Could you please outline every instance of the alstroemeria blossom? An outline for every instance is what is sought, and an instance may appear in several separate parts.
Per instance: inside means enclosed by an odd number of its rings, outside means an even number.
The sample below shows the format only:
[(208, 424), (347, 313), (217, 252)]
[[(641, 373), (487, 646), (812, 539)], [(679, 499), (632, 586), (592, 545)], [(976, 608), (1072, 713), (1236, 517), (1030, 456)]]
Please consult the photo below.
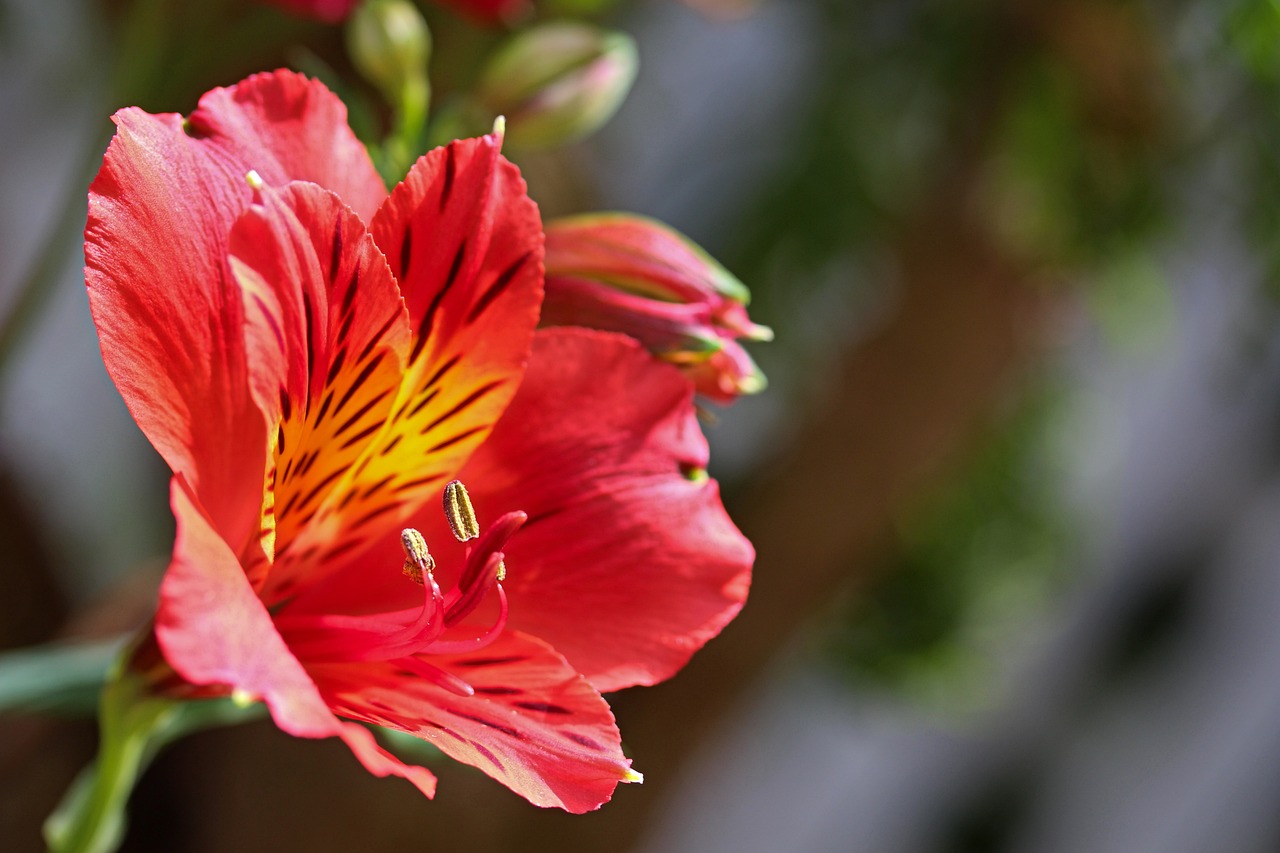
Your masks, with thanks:
[[(528, 14), (531, 9), (530, 0), (433, 0), (439, 5), (445, 6), (478, 23), (492, 25), (507, 21), (514, 21)], [(269, 0), (274, 4), (295, 13), (333, 23), (343, 20), (359, 5), (360, 0)]]
[(765, 386), (765, 377), (738, 340), (771, 341), (772, 330), (749, 320), (746, 307), (751, 295), (746, 287), (700, 247), (663, 223), (632, 214), (606, 213), (570, 216), (546, 225), (546, 295), (541, 320), (546, 326), (571, 325), (627, 333), (663, 359), (679, 366), (694, 381), (698, 392), (722, 404), (734, 401), (739, 395), (760, 392)]
[[(595, 808), (633, 774), (602, 691), (661, 681), (735, 616), (745, 598), (753, 553), (721, 507), (716, 485), (702, 474), (708, 450), (692, 413), (690, 382), (625, 337), (582, 329), (536, 329), (542, 296), (543, 238), (539, 215), (516, 168), (500, 155), (500, 135), (458, 141), (424, 156), (389, 195), (347, 124), (342, 104), (318, 82), (279, 71), (207, 93), (189, 118), (125, 109), (91, 192), (85, 250), (89, 297), (107, 368), (141, 428), (172, 469), (171, 506), (178, 522), (174, 553), (160, 590), (154, 637), (180, 689), (260, 698), (282, 730), (305, 737), (341, 736), (372, 773), (407, 777), (430, 796), (435, 777), (383, 750), (364, 723), (411, 733), (498, 779), (536, 804), (579, 812)], [(471, 490), (472, 522), (456, 480)]]

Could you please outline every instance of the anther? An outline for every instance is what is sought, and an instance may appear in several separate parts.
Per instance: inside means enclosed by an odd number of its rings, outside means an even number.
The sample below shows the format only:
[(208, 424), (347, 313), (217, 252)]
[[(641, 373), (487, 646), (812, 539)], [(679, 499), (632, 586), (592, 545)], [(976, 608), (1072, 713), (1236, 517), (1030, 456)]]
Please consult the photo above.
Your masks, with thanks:
[(265, 183), (259, 174), (255, 170), (251, 170), (245, 175), (245, 180), (251, 189), (259, 192), (265, 188)]
[(446, 485), (443, 497), (444, 511), (453, 534), (458, 541), (464, 542), (479, 537), (479, 528), (475, 513), (465, 486), (459, 480), (453, 480)]
[(420, 532), (413, 528), (405, 528), (401, 534), (401, 541), (406, 557), (403, 567), (403, 573), (420, 586), (424, 584), (424, 576), (432, 573), (435, 567), (435, 562), (429, 552), (424, 538)]

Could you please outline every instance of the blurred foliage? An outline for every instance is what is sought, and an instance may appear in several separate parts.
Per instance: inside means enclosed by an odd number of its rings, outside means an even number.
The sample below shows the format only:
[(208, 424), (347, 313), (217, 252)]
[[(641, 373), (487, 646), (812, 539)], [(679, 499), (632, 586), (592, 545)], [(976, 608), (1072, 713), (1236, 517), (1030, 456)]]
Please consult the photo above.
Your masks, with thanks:
[(1064, 580), (1073, 554), (1071, 517), (1058, 490), (1066, 465), (1054, 453), (1054, 436), (1068, 401), (1064, 383), (1041, 375), (1030, 382), (1015, 410), (987, 436), (964, 466), (932, 493), (920, 496), (900, 517), (897, 554), (877, 571), (872, 591), (860, 590), (839, 608), (826, 633), (829, 661), (856, 683), (901, 691), (926, 703), (954, 707), (983, 702), (1002, 651), (1011, 639), (1026, 636), (1026, 621), (1043, 611), (1050, 595)]
[[(1134, 1), (1030, 4), (819, 0), (813, 88), (789, 163), (762, 189), (722, 258), (752, 286), (760, 319), (788, 330), (770, 356), (802, 361), (850, 344), (849, 322), (826, 335), (795, 340), (795, 323), (781, 317), (825, 285), (875, 307), (893, 290), (890, 256), (905, 223), (962, 172), (977, 215), (1007, 252), (1049, 287), (1074, 286), (1104, 339), (1124, 350), (1163, 339), (1174, 318), (1168, 286), (1153, 255), (1174, 235), (1192, 138), (1183, 116), (1200, 108), (1177, 81), (1221, 49), (1222, 39), (1205, 38), (1190, 58), (1179, 53), (1190, 14), (1209, 15), (1208, 4), (1190, 3), (1173, 16)], [(1071, 522), (1046, 468), (1052, 461), (1053, 424), (1072, 404), (1066, 383), (1042, 376), (1024, 385), (1024, 395), (948, 483), (913, 507), (902, 520), (898, 555), (840, 611), (829, 631), (829, 658), (854, 679), (953, 700), (982, 684), (993, 643), (1050, 591), (1070, 559)], [(1247, 46), (1253, 96), (1270, 93), (1267, 111), (1246, 110), (1257, 141), (1280, 139), (1280, 7), (1273, 0), (1237, 3), (1237, 43)], [(1257, 232), (1269, 235), (1280, 271), (1279, 158), (1269, 150), (1254, 160)], [(855, 270), (834, 283), (829, 271), (853, 260)], [(792, 382), (791, 393), (815, 391)]]

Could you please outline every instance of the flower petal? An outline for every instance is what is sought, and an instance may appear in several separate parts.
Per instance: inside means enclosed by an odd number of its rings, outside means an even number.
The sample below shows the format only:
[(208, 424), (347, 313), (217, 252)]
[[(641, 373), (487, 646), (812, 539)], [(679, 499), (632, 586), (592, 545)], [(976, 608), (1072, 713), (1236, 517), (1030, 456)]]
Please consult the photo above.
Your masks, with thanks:
[(316, 18), (329, 23), (336, 23), (343, 20), (358, 4), (360, 0), (270, 0), (276, 5), (299, 15)]
[(674, 673), (739, 611), (747, 594), (754, 551), (723, 510), (716, 482), (706, 477), (707, 447), (691, 404), (692, 388), (674, 368), (654, 362), (642, 348), (621, 336), (556, 328), (539, 333), (524, 384), (497, 429), (460, 475), (471, 487), (477, 513), (490, 519), (509, 509), (524, 509), (530, 519), (505, 547), (511, 626), (548, 641), (603, 692), (661, 681)]
[[(468, 486), (482, 529), (510, 511), (524, 510), (530, 518), (504, 546), (510, 627), (546, 640), (602, 692), (661, 681), (674, 673), (740, 610), (748, 590), (754, 550), (725, 514), (715, 481), (706, 477), (707, 447), (691, 403), (693, 389), (675, 368), (655, 361), (637, 343), (621, 335), (562, 328), (539, 331), (522, 388), (490, 437), (458, 476)], [(418, 591), (399, 574), (396, 542), (387, 540), (368, 562), (348, 567), (325, 583), (310, 587), (290, 605), (305, 613), (377, 612), (409, 607)], [(453, 539), (437, 508), (432, 507), (413, 519), (436, 555), (441, 582), (457, 564)]]
[(162, 583), (155, 628), (157, 641), (167, 661), (186, 680), (197, 685), (224, 685), (265, 701), (276, 724), (287, 733), (302, 737), (342, 737), (369, 771), (379, 776), (398, 775), (410, 780), (429, 797), (434, 793), (435, 779), (426, 769), (404, 764), (377, 746), (367, 729), (338, 720), (326, 705), (318, 689), (274, 627), (269, 613), (254, 593), (230, 547), (220, 537), (181, 476), (174, 477), (171, 492), (172, 508), (178, 523), (173, 559)]
[(498, 136), (457, 141), (422, 157), (376, 215), (371, 230), (399, 282), (415, 337), (404, 387), (389, 429), (377, 439), (376, 454), (362, 474), (361, 483), (395, 482), (395, 490), (383, 492), (407, 511), (428, 496), (435, 496), (485, 438), (514, 395), (525, 367), (542, 296), (542, 242), (540, 218), (516, 167), (500, 156)]
[(322, 737), (337, 734), (337, 724), (311, 680), (274, 627), (271, 617), (248, 583), (235, 553), (217, 532), (181, 475), (173, 477), (170, 502), (178, 525), (172, 561), (161, 585), (155, 632), (164, 657), (185, 680), (198, 685), (225, 685), (266, 701), (278, 725), (291, 734), (308, 737)]
[(401, 384), (410, 337), (408, 323), (398, 288), (383, 257), (360, 219), (332, 193), (310, 183), (292, 183), (281, 189), (263, 188), (260, 199), (235, 223), (230, 240), (231, 267), (244, 292), (249, 352), (258, 403), (276, 428), (274, 470), (268, 478), (273, 500), (267, 505), (264, 531), (276, 530), (275, 566), (263, 595), (269, 602), (288, 592), (286, 587), (327, 553), (361, 535), (365, 511), (357, 501), (339, 507), (325, 500), (342, 484), (359, 476), (359, 459), (385, 424)]
[[(460, 656), (430, 655), (407, 668), (401, 661), (315, 667), (317, 683), (331, 705), (344, 716), (403, 731), (428, 740), (453, 758), (476, 767), (541, 807), (558, 807), (577, 814), (595, 809), (608, 800), (619, 782), (634, 777), (620, 747), (620, 737), (612, 713), (597, 691), (544, 642), (510, 631), (483, 650)], [(464, 697), (413, 671), (422, 665), (436, 667), (474, 687), (474, 695)]]
[(116, 113), (117, 131), (91, 189), (85, 247), (87, 286), (106, 366), (136, 421), (173, 471), (185, 476), (220, 531), (237, 544), (257, 532), (269, 428), (247, 393), (241, 297), (225, 263), (229, 229), (252, 197), (244, 175), (253, 168), (274, 185), (296, 178), (315, 180), (343, 194), (356, 210), (371, 213), (385, 193), (362, 147), (346, 127), (344, 106), (322, 86), (286, 71), (252, 77), (235, 87), (209, 92), (187, 122), (175, 114), (153, 116), (133, 107)]
[(529, 0), (437, 0), (438, 4), (451, 8), (461, 14), (481, 24), (495, 25), (504, 21), (515, 21), (527, 15), (531, 8)]
[(210, 159), (218, 159), (238, 181), (252, 168), (269, 186), (279, 186), (294, 180), (314, 182), (335, 193), (367, 223), (388, 195), (365, 147), (349, 128), (345, 104), (320, 82), (286, 69), (252, 75), (233, 87), (214, 89), (204, 95), (184, 126), (188, 134), (204, 145)]

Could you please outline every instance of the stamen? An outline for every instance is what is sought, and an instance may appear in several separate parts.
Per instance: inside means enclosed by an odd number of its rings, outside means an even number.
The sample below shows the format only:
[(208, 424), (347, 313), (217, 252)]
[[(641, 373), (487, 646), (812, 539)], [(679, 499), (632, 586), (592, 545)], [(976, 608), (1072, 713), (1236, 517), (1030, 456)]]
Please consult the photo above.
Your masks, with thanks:
[(402, 546), (406, 555), (403, 570), (404, 575), (420, 585), (424, 585), (424, 575), (431, 575), (435, 567), (435, 562), (429, 552), (424, 538), (418, 530), (413, 528), (405, 528), (401, 534)]
[(461, 543), (479, 537), (479, 527), (469, 495), (464, 485), (458, 480), (453, 480), (446, 485), (443, 497), (444, 511), (453, 534)]

